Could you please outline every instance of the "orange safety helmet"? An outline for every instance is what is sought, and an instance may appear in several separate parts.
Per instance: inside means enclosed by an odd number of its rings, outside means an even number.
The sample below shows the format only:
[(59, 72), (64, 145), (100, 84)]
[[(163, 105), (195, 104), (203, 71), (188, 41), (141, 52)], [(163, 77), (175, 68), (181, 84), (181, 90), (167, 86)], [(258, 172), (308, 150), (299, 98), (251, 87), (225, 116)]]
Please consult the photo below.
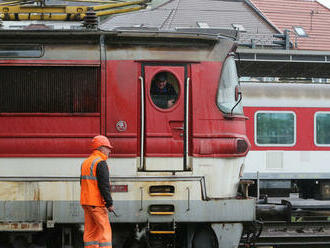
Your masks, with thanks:
[(108, 138), (102, 135), (97, 135), (99, 136), (95, 136), (92, 140), (91, 145), (92, 150), (96, 150), (98, 148), (102, 146), (107, 147), (111, 149), (113, 148), (113, 147), (110, 142)]

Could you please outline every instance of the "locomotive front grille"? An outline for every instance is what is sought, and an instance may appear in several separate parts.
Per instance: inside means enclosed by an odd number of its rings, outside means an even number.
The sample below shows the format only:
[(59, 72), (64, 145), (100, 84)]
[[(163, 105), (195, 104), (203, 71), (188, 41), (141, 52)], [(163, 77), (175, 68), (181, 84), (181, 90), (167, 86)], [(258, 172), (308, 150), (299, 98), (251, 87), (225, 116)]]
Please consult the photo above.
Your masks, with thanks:
[(13, 66), (9, 67), (0, 67), (0, 112), (5, 113), (98, 113), (100, 108), (100, 92), (99, 67), (45, 66), (18, 66)]

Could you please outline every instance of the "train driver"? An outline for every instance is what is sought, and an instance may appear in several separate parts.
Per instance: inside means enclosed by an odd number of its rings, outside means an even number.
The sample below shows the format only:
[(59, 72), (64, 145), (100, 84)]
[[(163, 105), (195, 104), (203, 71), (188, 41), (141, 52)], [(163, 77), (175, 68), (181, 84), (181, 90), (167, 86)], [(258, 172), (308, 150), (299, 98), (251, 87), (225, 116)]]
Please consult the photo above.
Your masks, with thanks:
[(100, 135), (93, 138), (91, 145), (93, 151), (91, 155), (82, 163), (80, 180), (81, 182), (81, 195), (80, 202), (84, 210), (85, 226), (83, 239), (85, 248), (94, 248), (99, 247), (108, 248), (112, 248), (112, 232), (109, 220), (108, 213), (114, 211), (113, 203), (110, 191), (109, 174), (109, 169), (106, 161), (110, 154), (112, 147), (107, 137)]
[(157, 75), (156, 76), (155, 81), (152, 83), (150, 91), (151, 97), (155, 105), (161, 108), (166, 109), (172, 107), (175, 103), (177, 99), (177, 93), (174, 88), (169, 82), (168, 84), (168, 80), (166, 72), (162, 72)]

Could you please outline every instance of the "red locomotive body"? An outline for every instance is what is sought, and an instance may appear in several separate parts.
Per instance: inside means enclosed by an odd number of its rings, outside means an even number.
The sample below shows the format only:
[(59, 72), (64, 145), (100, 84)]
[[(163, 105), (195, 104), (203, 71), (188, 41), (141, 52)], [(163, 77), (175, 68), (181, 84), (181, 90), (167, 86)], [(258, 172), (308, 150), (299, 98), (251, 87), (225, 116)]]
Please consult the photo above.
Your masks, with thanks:
[[(13, 210), (26, 209), (12, 215), (0, 214), (0, 223), (4, 231), (13, 229), (8, 223), (25, 223), (28, 230), (42, 230), (44, 225), (81, 224), (83, 220), (79, 200), (79, 170), (81, 161), (90, 153), (89, 144), (93, 136), (100, 134), (108, 136), (115, 147), (109, 160), (114, 202), (121, 216), (111, 219), (119, 233), (113, 243), (129, 243), (131, 232), (143, 230), (150, 234), (160, 235), (163, 244), (168, 244), (172, 238), (162, 236), (160, 230), (170, 228), (174, 233), (177, 225), (185, 232), (177, 234), (189, 237), (189, 244), (181, 243), (181, 247), (199, 245), (206, 238), (210, 244), (225, 245), (229, 242), (237, 247), (244, 222), (254, 221), (254, 199), (236, 199), (240, 174), (249, 146), (245, 133), (245, 121), (238, 91), (238, 83), (234, 59), (231, 53), (234, 43), (228, 38), (203, 35), (168, 33), (130, 32), (18, 32), (3, 31), (2, 36), (0, 67), (1, 82), (0, 87), (0, 158), (1, 188), (11, 190), (1, 193), (0, 205), (6, 208), (9, 202)], [(175, 91), (174, 105), (161, 105), (152, 90), (160, 74), (166, 75), (168, 83)], [(139, 224), (135, 230), (131, 224)], [(236, 235), (228, 235), (228, 230)], [(63, 236), (66, 229), (61, 228)], [(190, 227), (184, 223), (193, 223)]]

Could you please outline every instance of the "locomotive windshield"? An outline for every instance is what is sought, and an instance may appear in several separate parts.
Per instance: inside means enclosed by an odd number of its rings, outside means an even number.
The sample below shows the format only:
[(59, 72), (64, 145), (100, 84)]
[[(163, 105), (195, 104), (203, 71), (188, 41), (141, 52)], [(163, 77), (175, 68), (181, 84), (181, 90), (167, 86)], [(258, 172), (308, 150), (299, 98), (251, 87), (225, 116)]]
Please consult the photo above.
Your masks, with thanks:
[(226, 114), (243, 114), (243, 110), (241, 102), (241, 96), (238, 97), (239, 91), (239, 82), (237, 73), (236, 64), (233, 56), (229, 56), (225, 61), (223, 65), (222, 72), (219, 85), (217, 96), (217, 105), (222, 112)]

